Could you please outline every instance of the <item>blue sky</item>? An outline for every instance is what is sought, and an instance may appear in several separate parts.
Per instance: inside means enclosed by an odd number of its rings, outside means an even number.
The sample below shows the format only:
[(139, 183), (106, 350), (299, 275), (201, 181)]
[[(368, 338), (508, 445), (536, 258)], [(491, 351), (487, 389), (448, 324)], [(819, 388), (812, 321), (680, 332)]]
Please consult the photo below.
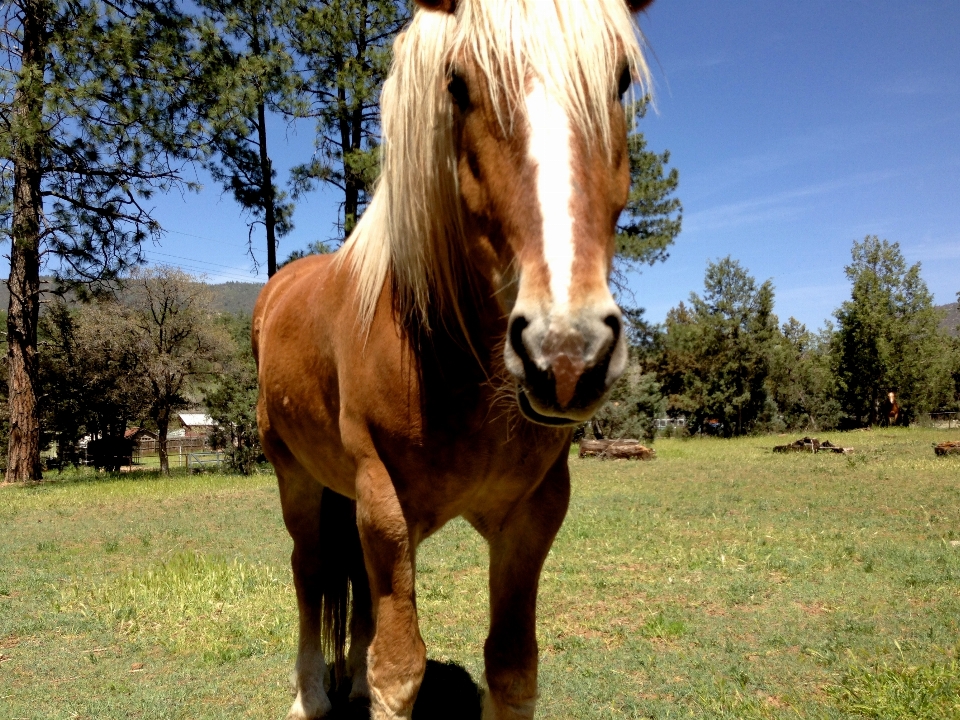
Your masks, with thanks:
[[(681, 177), (678, 194), (684, 205), (683, 230), (667, 262), (647, 269), (633, 281), (637, 301), (652, 321), (661, 321), (668, 309), (702, 287), (705, 263), (731, 254), (760, 281), (771, 278), (776, 288), (776, 311), (783, 321), (792, 315), (816, 329), (850, 293), (843, 271), (853, 241), (871, 233), (900, 243), (908, 262), (922, 262), (924, 277), (939, 304), (953, 301), (960, 284), (960, 3), (955, 0), (918, 0), (909, 3), (880, 0), (809, 0), (803, 4), (762, 0), (658, 0), (640, 20), (649, 44), (657, 111), (648, 114), (641, 127), (652, 150), (668, 149)], [(205, 272), (211, 281), (265, 279), (265, 270), (254, 276), (246, 253), (247, 227), (234, 202), (202, 176), (206, 191), (157, 199), (157, 216), (167, 232), (160, 244), (146, 247), (148, 258)], [(279, 256), (331, 235), (337, 203), (332, 193), (317, 193), (296, 207), (294, 233), (281, 240)], [(281, 171), (311, 154), (311, 127), (291, 129), (277, 121), (273, 128), (275, 158)], [(255, 238), (257, 257), (263, 258), (261, 231)]]
[(658, 114), (649, 114), (643, 125), (651, 149), (668, 148), (681, 179), (678, 195), (684, 204), (684, 228), (666, 264), (647, 270), (636, 283), (638, 302), (654, 321), (701, 284), (706, 261), (730, 254), (760, 280), (771, 278), (776, 288), (777, 312), (783, 320), (792, 315), (817, 328), (850, 293), (843, 271), (853, 241), (872, 233), (900, 243), (908, 262), (922, 262), (923, 274), (938, 303), (951, 302), (960, 284), (960, 2), (928, 0), (908, 3), (879, 0), (840, 0), (801, 2), (672, 0), (655, 3), (641, 23), (651, 47)]

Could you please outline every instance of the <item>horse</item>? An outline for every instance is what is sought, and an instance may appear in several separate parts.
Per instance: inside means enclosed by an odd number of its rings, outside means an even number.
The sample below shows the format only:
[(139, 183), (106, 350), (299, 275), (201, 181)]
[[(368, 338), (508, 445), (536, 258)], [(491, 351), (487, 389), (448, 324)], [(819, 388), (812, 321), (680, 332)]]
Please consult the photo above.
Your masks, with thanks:
[(879, 424), (882, 426), (892, 427), (900, 424), (901, 408), (898, 404), (895, 391), (888, 391), (886, 398), (878, 402), (879, 408), (878, 412), (879, 418)]
[(257, 416), (264, 451), (277, 473), (283, 519), (293, 542), (291, 561), (299, 613), (299, 639), (289, 720), (322, 718), (333, 712), (325, 680), (329, 673), (378, 720), (409, 718), (426, 668), (426, 649), (419, 630), (415, 592), (417, 545), (455, 517), (464, 517), (489, 544), (490, 626), (484, 646), (484, 720), (532, 719), (537, 695), (536, 599), (542, 566), (566, 513), (570, 495), (569, 452), (573, 428), (590, 419), (628, 363), (621, 314), (609, 286), (617, 219), (627, 200), (630, 182), (624, 93), (649, 79), (634, 14), (649, 3), (625, 0), (456, 0), (419, 0), (413, 18), (394, 43), (394, 60), (381, 94), (381, 174), (369, 205), (340, 251), (289, 263), (264, 286), (255, 308), (251, 337), (260, 377)]

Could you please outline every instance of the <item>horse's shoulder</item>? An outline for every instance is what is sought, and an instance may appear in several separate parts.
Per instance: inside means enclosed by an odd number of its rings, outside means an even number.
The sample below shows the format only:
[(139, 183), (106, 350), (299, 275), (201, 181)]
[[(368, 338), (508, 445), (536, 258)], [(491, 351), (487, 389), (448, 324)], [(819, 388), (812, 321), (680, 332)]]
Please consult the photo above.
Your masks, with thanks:
[[(255, 356), (259, 350), (261, 333), (268, 320), (275, 315), (291, 312), (303, 319), (312, 312), (321, 312), (327, 309), (320, 307), (344, 295), (340, 291), (328, 292), (329, 285), (339, 285), (347, 280), (347, 269), (339, 262), (336, 253), (306, 256), (285, 265), (270, 279), (260, 292), (254, 309), (252, 327), (252, 340)], [(327, 302), (317, 303), (325, 297)]]

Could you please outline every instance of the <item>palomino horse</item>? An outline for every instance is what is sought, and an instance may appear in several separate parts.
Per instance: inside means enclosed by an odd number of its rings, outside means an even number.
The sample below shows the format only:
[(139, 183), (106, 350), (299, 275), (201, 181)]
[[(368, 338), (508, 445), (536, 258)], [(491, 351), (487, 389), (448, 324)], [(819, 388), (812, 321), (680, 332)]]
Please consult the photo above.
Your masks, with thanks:
[(332, 710), (324, 683), (328, 660), (351, 685), (351, 697), (368, 697), (375, 720), (409, 718), (425, 671), (426, 655), (418, 624), (415, 595), (415, 554), (419, 543), (451, 519), (463, 515), (489, 543), (490, 626), (485, 648), (484, 719), (532, 718), (537, 694), (536, 598), (541, 567), (568, 508), (570, 427), (589, 419), (628, 360), (620, 314), (608, 287), (617, 218), (628, 196), (629, 174), (623, 93), (646, 73), (633, 16), (646, 2), (629, 7), (624, 0), (462, 0), (422, 4), (412, 22), (394, 46), (395, 60), (382, 94), (383, 167), (373, 200), (344, 247), (334, 255), (307, 257), (284, 268), (265, 286), (255, 309), (253, 342), (259, 368), (258, 419), (263, 446), (278, 475), (284, 521), (293, 540), (292, 563), (299, 610), (299, 642), (291, 720), (323, 717)]
[(879, 407), (878, 416), (879, 414), (879, 425), (891, 427), (899, 424), (901, 412), (901, 408), (897, 402), (896, 393), (893, 391), (889, 391), (886, 398), (878, 403)]

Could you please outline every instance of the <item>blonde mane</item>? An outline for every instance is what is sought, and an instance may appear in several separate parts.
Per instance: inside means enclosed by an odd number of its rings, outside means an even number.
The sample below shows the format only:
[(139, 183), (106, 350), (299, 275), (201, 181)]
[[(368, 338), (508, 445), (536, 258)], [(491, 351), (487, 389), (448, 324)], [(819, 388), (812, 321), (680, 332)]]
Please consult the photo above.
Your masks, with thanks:
[(381, 100), (382, 143), (381, 172), (372, 201), (342, 249), (339, 259), (348, 263), (357, 284), (361, 332), (369, 330), (380, 294), (390, 277), (396, 306), (403, 319), (415, 316), (429, 329), (429, 316), (449, 317), (462, 326), (459, 300), (471, 282), (464, 270), (462, 248), (463, 231), (452, 126), (452, 100), (447, 89), (450, 58), (469, 56), (488, 79), (494, 107), (508, 109), (499, 121), (505, 128), (524, 118), (522, 98), (506, 89), (523, 87), (526, 76), (537, 76), (568, 113), (572, 123), (584, 133), (598, 136), (609, 147), (609, 94), (618, 56), (625, 55), (634, 80), (646, 84), (648, 77), (636, 26), (624, 0), (459, 0), (455, 15), (437, 11), (417, 10), (410, 25), (395, 41), (393, 66), (383, 88)]

